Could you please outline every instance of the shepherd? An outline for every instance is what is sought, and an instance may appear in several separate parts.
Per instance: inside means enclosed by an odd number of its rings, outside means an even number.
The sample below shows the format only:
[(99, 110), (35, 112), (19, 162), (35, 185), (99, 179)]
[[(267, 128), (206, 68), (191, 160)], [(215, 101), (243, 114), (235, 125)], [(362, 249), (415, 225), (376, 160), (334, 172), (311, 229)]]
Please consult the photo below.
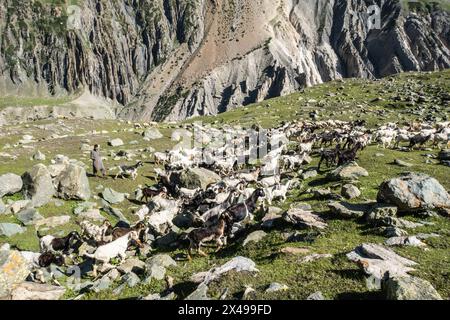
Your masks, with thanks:
[(101, 172), (104, 179), (106, 176), (106, 170), (103, 164), (102, 158), (100, 153), (99, 148), (100, 148), (98, 144), (96, 144), (91, 152), (90, 157), (93, 162), (93, 172), (94, 176), (97, 176), (99, 171), (100, 172)]

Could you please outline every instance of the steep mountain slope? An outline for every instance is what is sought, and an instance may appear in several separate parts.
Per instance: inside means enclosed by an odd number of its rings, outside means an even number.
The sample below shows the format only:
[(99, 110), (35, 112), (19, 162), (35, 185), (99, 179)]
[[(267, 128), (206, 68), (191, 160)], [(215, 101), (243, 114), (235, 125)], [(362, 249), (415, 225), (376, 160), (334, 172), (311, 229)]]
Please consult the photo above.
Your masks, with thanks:
[[(0, 93), (67, 94), (85, 88), (94, 94), (118, 102), (122, 105), (117, 112), (118, 116), (128, 119), (176, 120), (198, 115), (214, 114), (272, 97), (286, 94), (307, 86), (344, 77), (375, 78), (404, 71), (435, 70), (450, 67), (450, 14), (437, 4), (418, 2), (408, 10), (397, 0), (232, 0), (163, 0), (155, 1), (133, 0), (93, 0), (75, 1), (80, 9), (81, 29), (71, 30), (65, 27), (72, 17), (65, 1), (28, 1), (6, 0), (0, 7), (0, 31), (2, 35), (0, 51)], [(367, 13), (369, 6), (375, 3), (381, 8), (381, 30), (369, 30)]]

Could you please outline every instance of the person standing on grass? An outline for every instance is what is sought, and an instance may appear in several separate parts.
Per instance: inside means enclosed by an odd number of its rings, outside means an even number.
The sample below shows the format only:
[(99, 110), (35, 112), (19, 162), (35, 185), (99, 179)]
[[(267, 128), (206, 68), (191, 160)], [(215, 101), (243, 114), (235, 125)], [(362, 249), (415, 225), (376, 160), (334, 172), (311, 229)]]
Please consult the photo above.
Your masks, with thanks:
[(98, 144), (96, 144), (91, 152), (90, 157), (93, 162), (93, 172), (94, 176), (97, 176), (99, 171), (100, 172), (101, 172), (104, 178), (106, 177), (106, 170), (103, 164), (102, 158), (99, 150), (100, 148)]

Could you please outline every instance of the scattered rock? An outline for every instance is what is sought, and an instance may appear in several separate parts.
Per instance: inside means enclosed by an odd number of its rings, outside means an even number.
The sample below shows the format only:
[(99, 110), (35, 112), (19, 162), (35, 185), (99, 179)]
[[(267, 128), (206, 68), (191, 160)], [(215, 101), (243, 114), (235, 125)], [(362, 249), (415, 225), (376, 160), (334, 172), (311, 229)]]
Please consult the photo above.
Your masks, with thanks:
[(131, 257), (133, 258), (129, 258), (119, 266), (118, 265), (117, 270), (124, 274), (126, 274), (132, 272), (137, 274), (141, 273), (145, 270), (146, 266), (146, 263), (136, 258)]
[(108, 142), (108, 145), (112, 147), (116, 147), (124, 145), (123, 141), (119, 138), (115, 139), (114, 139)]
[(272, 282), (265, 291), (267, 293), (269, 293), (281, 291), (285, 291), (289, 289), (290, 288), (286, 285), (275, 282)]
[(397, 207), (384, 204), (376, 204), (368, 211), (365, 217), (366, 221), (375, 225), (381, 222), (383, 219), (391, 217), (395, 217), (397, 214)]
[(31, 207), (31, 201), (29, 200), (18, 200), (20, 201), (16, 201), (10, 205), (10, 209), (13, 214), (17, 213), (23, 209), (26, 208)]
[(157, 128), (152, 128), (148, 129), (142, 134), (144, 138), (144, 140), (154, 140), (163, 138), (163, 135), (159, 132)]
[(245, 246), (250, 242), (254, 242), (256, 243), (262, 240), (267, 234), (267, 233), (261, 230), (257, 230), (259, 231), (255, 231), (249, 234), (245, 240), (244, 239), (243, 246)]
[(301, 179), (306, 180), (317, 176), (318, 174), (319, 173), (315, 170), (308, 170), (304, 172), (300, 175)]
[(27, 172), (22, 176), (23, 184), (23, 190), (25, 198), (31, 199), (32, 205), (35, 207), (40, 207), (48, 203), (56, 193), (51, 176), (45, 165), (41, 164), (36, 164), (38, 165), (33, 166), (31, 170)]
[(38, 150), (32, 157), (32, 160), (39, 161), (43, 161), (47, 158), (46, 157), (43, 153)]
[(12, 195), (22, 190), (23, 185), (22, 178), (16, 174), (8, 173), (0, 176), (0, 198), (6, 195)]
[(102, 196), (104, 200), (111, 204), (117, 204), (123, 202), (125, 199), (125, 194), (117, 192), (110, 188), (105, 188), (102, 193)]
[(0, 236), (4, 236), (9, 237), (25, 232), (26, 229), (21, 227), (20, 225), (13, 223), (0, 223)]
[(360, 178), (361, 177), (367, 177), (369, 174), (366, 169), (365, 169), (361, 167), (355, 162), (351, 162), (351, 163), (341, 166), (337, 168), (328, 174), (328, 178), (331, 180), (356, 180)]
[(291, 247), (285, 247), (281, 249), (280, 248), (280, 253), (286, 254), (297, 255), (304, 255), (309, 253), (310, 251), (310, 250), (305, 248)]
[(410, 272), (415, 270), (411, 268), (417, 264), (415, 262), (400, 256), (393, 251), (383, 246), (376, 244), (363, 244), (353, 249), (355, 250), (347, 254), (348, 259), (356, 263), (364, 270), (366, 274), (370, 275), (381, 281), (389, 276), (407, 276), (409, 271)]
[(3, 297), (8, 296), (15, 287), (26, 279), (30, 272), (28, 265), (26, 261), (18, 251), (0, 250), (0, 298)]
[(0, 199), (0, 215), (5, 213), (7, 208), (6, 207), (1, 198)]
[(308, 296), (306, 300), (325, 300), (324, 296), (323, 296), (322, 292), (318, 291)]
[(401, 236), (397, 237), (392, 237), (386, 240), (385, 244), (389, 246), (408, 246), (421, 247), (426, 246), (426, 244), (419, 240), (417, 237), (413, 236)]
[(292, 208), (283, 214), (283, 218), (286, 222), (301, 226), (314, 227), (320, 229), (324, 229), (328, 226), (325, 221), (317, 215), (309, 211), (298, 208)]
[(115, 217), (124, 222), (128, 223), (128, 221), (121, 211), (115, 208), (111, 207), (108, 203), (104, 202), (103, 203), (103, 208), (102, 208), (106, 213), (111, 215)]
[(105, 217), (101, 215), (100, 210), (98, 209), (89, 209), (79, 214), (79, 217), (83, 219), (85, 219), (102, 222), (105, 220)]
[(408, 167), (408, 168), (413, 166), (413, 165), (409, 163), (399, 159), (395, 159), (394, 162), (394, 164), (402, 167)]
[(243, 257), (239, 256), (232, 259), (223, 265), (219, 267), (213, 268), (210, 271), (198, 273), (192, 276), (191, 279), (193, 282), (200, 283), (207, 285), (211, 282), (217, 279), (222, 275), (230, 271), (243, 272), (243, 271), (250, 272), (260, 272), (256, 268), (256, 264), (250, 259)]
[(336, 215), (343, 218), (358, 218), (363, 217), (367, 209), (367, 205), (356, 204), (352, 204), (344, 202), (331, 202), (327, 204), (331, 212)]
[(59, 300), (64, 294), (66, 290), (64, 287), (38, 283), (30, 282), (24, 282), (19, 284), (16, 288), (12, 290), (11, 295), (11, 300)]
[(184, 299), (187, 300), (210, 300), (210, 298), (208, 296), (208, 292), (209, 288), (208, 288), (207, 284), (201, 283), (194, 292), (192, 292), (189, 296)]
[(32, 208), (28, 208), (21, 211), (16, 214), (16, 218), (26, 226), (35, 224), (38, 221), (43, 219), (44, 217), (40, 215), (38, 211), (36, 209)]
[(355, 186), (351, 184), (345, 184), (342, 188), (341, 192), (342, 196), (343, 196), (348, 199), (353, 199), (357, 198), (361, 195), (361, 191)]
[(450, 161), (450, 149), (444, 149), (439, 152), (438, 159), (442, 161)]
[(38, 228), (41, 226), (45, 226), (51, 228), (55, 228), (59, 226), (64, 225), (70, 222), (71, 217), (67, 215), (63, 215), (65, 216), (56, 216), (43, 219), (40, 220), (35, 223), (36, 228)]
[(66, 167), (56, 179), (57, 191), (57, 195), (61, 198), (67, 200), (79, 200), (86, 201), (91, 197), (91, 193), (88, 179), (86, 174), (86, 170), (82, 167), (74, 164), (71, 164)]
[(442, 298), (432, 285), (427, 281), (416, 277), (408, 276), (397, 276), (395, 277), (391, 277), (383, 283), (385, 293), (388, 300), (442, 300)]
[(200, 187), (205, 190), (208, 185), (221, 181), (221, 177), (213, 171), (208, 170), (204, 168), (189, 168), (189, 169), (182, 171), (178, 174), (172, 174), (170, 179), (178, 180), (180, 187), (191, 189), (195, 189)]
[(450, 208), (450, 196), (443, 186), (435, 179), (427, 175), (420, 173), (405, 173), (402, 176), (386, 181), (381, 184), (377, 198), (378, 202), (382, 202), (396, 205), (399, 209), (404, 211), (420, 209)]
[(299, 259), (298, 262), (298, 263), (302, 264), (304, 263), (308, 263), (317, 260), (327, 258), (331, 258), (334, 256), (331, 254), (312, 254), (310, 255), (309, 255)]

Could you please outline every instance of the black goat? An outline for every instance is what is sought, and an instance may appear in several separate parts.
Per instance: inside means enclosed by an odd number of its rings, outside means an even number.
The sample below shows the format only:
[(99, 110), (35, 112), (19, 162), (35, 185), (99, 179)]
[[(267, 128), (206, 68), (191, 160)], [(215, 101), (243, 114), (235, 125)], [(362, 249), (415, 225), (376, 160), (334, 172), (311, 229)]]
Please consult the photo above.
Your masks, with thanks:
[(265, 197), (265, 193), (263, 189), (259, 188), (254, 191), (250, 197), (243, 202), (232, 206), (228, 208), (225, 212), (229, 215), (233, 222), (240, 222), (242, 221), (254, 212), (257, 206), (257, 202), (260, 197)]

